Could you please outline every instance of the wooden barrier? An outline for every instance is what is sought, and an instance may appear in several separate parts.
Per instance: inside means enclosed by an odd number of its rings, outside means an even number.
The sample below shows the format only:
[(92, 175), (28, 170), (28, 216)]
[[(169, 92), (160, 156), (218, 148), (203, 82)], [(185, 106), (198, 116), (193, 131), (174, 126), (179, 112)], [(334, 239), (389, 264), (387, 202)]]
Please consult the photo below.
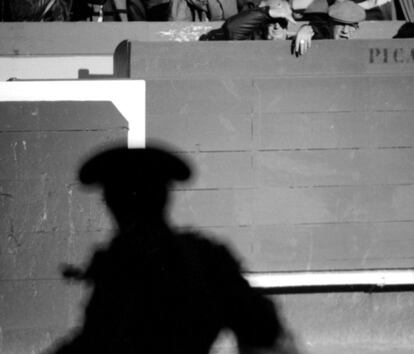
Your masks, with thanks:
[[(61, 78), (66, 63), (89, 56), (112, 61), (114, 49), (124, 39), (144, 41), (121, 44), (115, 56), (115, 72), (120, 76), (147, 80), (147, 138), (171, 142), (193, 161), (197, 172), (193, 183), (182, 189), (175, 188), (171, 219), (177, 224), (197, 226), (232, 245), (241, 255), (247, 269), (256, 272), (282, 273), (279, 282), (286, 275), (299, 275), (298, 287), (304, 286), (303, 271), (314, 285), (322, 277), (342, 274), (351, 277), (355, 286), (371, 284), (360, 277), (375, 268), (381, 284), (384, 268), (404, 277), (413, 273), (400, 268), (413, 268), (414, 155), (413, 86), (413, 40), (359, 40), (344, 42), (324, 41), (314, 42), (311, 51), (301, 59), (291, 56), (289, 42), (170, 43), (195, 40), (200, 33), (221, 24), (156, 24), (18, 23), (0, 25), (0, 59), (15, 61), (33, 57), (46, 63), (47, 70), (34, 73), (36, 79)], [(126, 122), (111, 103), (84, 102), (75, 105), (71, 102), (16, 102), (0, 104), (2, 116), (0, 171), (1, 284), (0, 291), (0, 353), (39, 352), (79, 320), (81, 292), (79, 288), (68, 288), (60, 281), (57, 264), (63, 260), (77, 262), (86, 258), (92, 242), (106, 238), (111, 228), (98, 197), (81, 193), (74, 184), (75, 161), (97, 145), (120, 139), (126, 140)], [(412, 351), (413, 302), (411, 293), (400, 292), (369, 294), (357, 292), (350, 294), (291, 294), (282, 296), (283, 313), (309, 353), (373, 353), (381, 345), (382, 352), (408, 353)], [(361, 23), (361, 38), (391, 38), (402, 23)], [(50, 62), (64, 58), (56, 72), (52, 77)], [(11, 68), (3, 64), (0, 71), (8, 73)]]
[[(106, 22), (102, 23), (80, 22), (54, 22), (44, 23), (19, 22), (15, 23), (0, 23), (0, 56), (35, 55), (81, 55), (90, 54), (101, 55), (112, 54), (119, 43), (124, 40), (152, 42), (152, 41), (163, 42), (175, 41), (180, 42), (197, 41), (200, 35), (210, 30), (220, 26), (223, 22), (204, 22), (200, 23), (188, 22), (132, 22), (126, 23)], [(400, 21), (369, 21), (360, 24), (360, 29), (357, 33), (357, 38), (375, 39), (384, 38), (392, 38), (404, 22)], [(295, 32), (300, 23), (289, 28), (290, 32)]]
[[(117, 56), (122, 58), (122, 52), (129, 51), (129, 75), (135, 79), (145, 79), (147, 83), (147, 139), (162, 139), (177, 146), (194, 161), (199, 176), (189, 188), (176, 191), (172, 218), (180, 225), (194, 225), (205, 228), (228, 240), (242, 255), (249, 269), (259, 272), (405, 268), (414, 266), (414, 169), (414, 105), (412, 92), (414, 88), (414, 40), (315, 41), (309, 53), (299, 59), (291, 55), (289, 43), (262, 42), (176, 43), (125, 43), (118, 48)], [(128, 74), (121, 62), (119, 73)]]
[[(92, 246), (106, 238), (112, 226), (100, 196), (80, 189), (77, 174), (79, 166), (91, 152), (108, 144), (119, 143), (127, 144), (127, 133), (128, 123), (111, 100), (99, 101), (94, 97), (73, 99), (67, 87), (59, 92), (64, 94), (57, 101), (50, 89), (48, 97), (30, 101), (24, 94), (23, 85), (30, 87), (35, 97), (39, 92), (35, 91), (34, 83), (1, 83), (0, 92), (0, 235), (0, 353), (39, 353), (51, 344), (57, 337), (67, 333), (69, 327), (78, 325), (82, 309), (79, 304), (82, 292), (80, 286), (69, 287), (62, 282), (59, 266), (63, 263), (82, 263), (88, 259)], [(5, 96), (11, 97), (15, 92), (11, 86), (18, 84), (20, 88), (19, 92), (21, 99), (5, 100)], [(56, 81), (52, 86), (57, 90)], [(97, 89), (89, 86), (89, 90)]]

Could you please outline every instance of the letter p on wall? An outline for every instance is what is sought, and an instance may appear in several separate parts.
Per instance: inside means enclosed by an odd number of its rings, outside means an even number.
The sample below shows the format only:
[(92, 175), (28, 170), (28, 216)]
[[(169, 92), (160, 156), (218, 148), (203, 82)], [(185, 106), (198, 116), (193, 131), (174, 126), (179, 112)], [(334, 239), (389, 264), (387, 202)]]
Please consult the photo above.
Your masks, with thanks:
[(370, 64), (384, 64), (388, 63), (388, 48), (370, 48), (370, 52), (369, 61)]

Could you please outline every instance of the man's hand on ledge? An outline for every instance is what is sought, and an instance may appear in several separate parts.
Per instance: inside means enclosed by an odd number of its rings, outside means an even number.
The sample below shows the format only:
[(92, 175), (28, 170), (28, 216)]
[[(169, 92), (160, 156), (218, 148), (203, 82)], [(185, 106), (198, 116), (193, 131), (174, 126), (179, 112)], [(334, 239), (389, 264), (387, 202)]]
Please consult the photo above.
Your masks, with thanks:
[(309, 25), (303, 25), (298, 31), (294, 40), (294, 54), (298, 56), (303, 55), (306, 53), (311, 46), (312, 38), (314, 34), (314, 32), (311, 26)]

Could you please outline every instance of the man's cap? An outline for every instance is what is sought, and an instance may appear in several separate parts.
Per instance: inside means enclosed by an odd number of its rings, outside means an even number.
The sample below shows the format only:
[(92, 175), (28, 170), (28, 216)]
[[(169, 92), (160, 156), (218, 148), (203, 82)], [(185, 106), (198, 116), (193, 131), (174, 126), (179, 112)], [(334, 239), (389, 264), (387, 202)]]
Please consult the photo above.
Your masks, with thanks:
[(292, 23), (296, 23), (292, 15), (292, 9), (288, 1), (284, 0), (263, 0), (260, 5), (261, 6), (267, 6), (272, 10), (274, 14), (273, 17), (278, 18), (283, 18), (287, 20)]
[(162, 148), (156, 147), (137, 148), (115, 147), (99, 153), (86, 161), (81, 167), (79, 173), (79, 179), (82, 183), (87, 185), (96, 184), (113, 188), (126, 188), (137, 185), (141, 182), (150, 183), (166, 184), (174, 180), (183, 181), (189, 178), (191, 174), (190, 168), (184, 160)]
[(358, 23), (366, 19), (366, 14), (363, 8), (352, 1), (348, 0), (343, 1), (337, 1), (329, 7), (328, 14), (331, 19), (337, 22), (348, 24), (353, 24)]

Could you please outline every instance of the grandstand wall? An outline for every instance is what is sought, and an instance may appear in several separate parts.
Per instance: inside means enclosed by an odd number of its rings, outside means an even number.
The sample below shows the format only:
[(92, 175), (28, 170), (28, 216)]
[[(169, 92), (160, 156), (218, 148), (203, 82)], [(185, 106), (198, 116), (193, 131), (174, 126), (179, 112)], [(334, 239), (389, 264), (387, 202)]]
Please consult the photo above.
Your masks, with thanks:
[[(307, 56), (296, 58), (290, 54), (290, 43), (261, 42), (171, 43), (194, 39), (201, 29), (194, 24), (0, 24), (0, 79), (78, 79), (80, 69), (87, 69), (92, 76), (119, 74), (124, 78), (146, 80), (146, 138), (170, 142), (193, 161), (198, 175), (192, 184), (175, 190), (171, 218), (177, 226), (193, 225), (231, 245), (250, 272), (280, 273), (330, 271), (411, 270), (413, 266), (414, 165), (413, 40), (390, 40), (402, 23), (362, 23), (360, 34), (367, 33), (368, 38), (343, 42), (325, 41), (315, 42)], [(58, 266), (60, 261), (80, 261), (86, 259), (92, 244), (105, 239), (111, 230), (110, 221), (98, 197), (85, 194), (76, 186), (75, 175), (78, 160), (97, 146), (121, 139), (126, 143), (128, 123), (111, 102), (40, 102), (1, 102), (0, 206), (1, 210), (0, 353), (37, 353), (79, 322), (83, 289), (66, 285), (59, 279)], [(411, 353), (414, 346), (414, 305), (410, 288), (389, 289), (379, 286), (372, 291), (328, 288), (276, 294), (269, 290), (307, 353)], [(235, 348), (223, 345), (221, 350), (229, 354)]]

